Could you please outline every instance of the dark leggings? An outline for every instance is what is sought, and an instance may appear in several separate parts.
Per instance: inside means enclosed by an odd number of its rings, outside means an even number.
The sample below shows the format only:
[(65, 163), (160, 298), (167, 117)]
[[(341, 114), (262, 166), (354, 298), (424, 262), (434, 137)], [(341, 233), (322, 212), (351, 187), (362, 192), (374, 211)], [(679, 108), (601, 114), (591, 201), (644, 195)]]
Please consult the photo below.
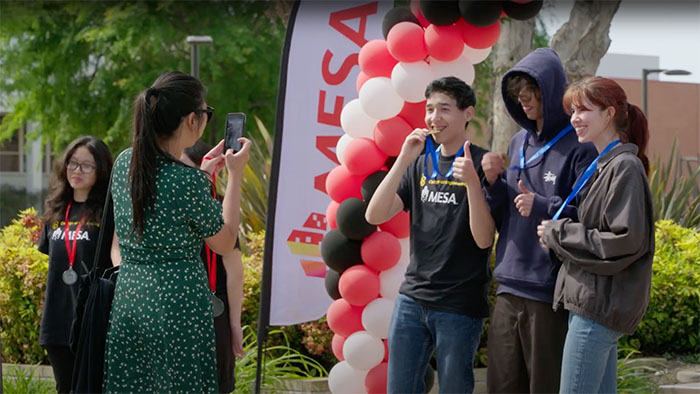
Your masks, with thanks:
[(49, 361), (52, 367), (56, 384), (56, 390), (60, 393), (69, 393), (71, 390), (72, 379), (74, 364), (74, 356), (69, 347), (68, 346), (54, 345), (46, 345), (45, 348), (47, 352)]

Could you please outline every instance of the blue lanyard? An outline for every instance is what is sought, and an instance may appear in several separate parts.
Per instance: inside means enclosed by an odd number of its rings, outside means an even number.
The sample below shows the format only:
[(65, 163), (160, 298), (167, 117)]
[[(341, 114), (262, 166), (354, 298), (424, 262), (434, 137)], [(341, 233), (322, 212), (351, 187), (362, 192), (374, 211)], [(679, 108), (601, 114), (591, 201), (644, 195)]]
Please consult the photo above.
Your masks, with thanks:
[(525, 162), (525, 149), (530, 135), (528, 131), (527, 135), (526, 133), (520, 153), (520, 159), (519, 166), (512, 166), (508, 169), (515, 170), (520, 170), (525, 169), (525, 167), (537, 158), (541, 156), (553, 146), (565, 135), (570, 131), (573, 130), (573, 126), (569, 125), (558, 133), (558, 134), (539, 150), (530, 158)]
[[(446, 178), (450, 177), (453, 172), (453, 163), (451, 164), (449, 169), (447, 173), (443, 175), (439, 170), (438, 165), (438, 158), (441, 145), (435, 148), (430, 137), (426, 137), (426, 153), (424, 159), (424, 175), (429, 179), (436, 179), (438, 175), (440, 175)], [(433, 164), (433, 170), (431, 175), (428, 174), (428, 164), (429, 156)], [(455, 156), (455, 158), (461, 156), (464, 152), (464, 147), (462, 146)]]
[(593, 160), (584, 172), (582, 176), (578, 179), (573, 188), (572, 191), (560, 207), (551, 220), (557, 220), (560, 216), (563, 210), (580, 191), (597, 169), (597, 163), (600, 158), (622, 141), (616, 140), (607, 145), (605, 149)]

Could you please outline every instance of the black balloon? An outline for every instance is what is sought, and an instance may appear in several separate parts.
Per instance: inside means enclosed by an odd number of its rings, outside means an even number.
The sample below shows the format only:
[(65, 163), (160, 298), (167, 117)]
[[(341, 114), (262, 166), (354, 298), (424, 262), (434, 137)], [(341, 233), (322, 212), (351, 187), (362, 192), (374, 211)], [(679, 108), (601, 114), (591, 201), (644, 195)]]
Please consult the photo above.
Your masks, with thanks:
[(460, 16), (458, 0), (420, 0), (420, 10), (426, 20), (435, 25), (442, 26), (451, 25), (459, 20)]
[(348, 198), (342, 202), (338, 208), (336, 216), (336, 221), (338, 228), (344, 236), (351, 239), (360, 241), (376, 230), (376, 226), (368, 223), (365, 218), (366, 204), (362, 199), (356, 198)]
[(538, 1), (534, 0), (527, 3), (522, 4), (516, 3), (512, 1), (503, 1), (503, 9), (508, 16), (513, 19), (520, 20), (526, 20), (535, 17), (543, 6), (543, 1)]
[(325, 287), (327, 292), (330, 297), (334, 300), (341, 298), (341, 296), (339, 292), (338, 285), (340, 274), (332, 269), (329, 269), (326, 274), (325, 279)]
[(361, 241), (352, 240), (346, 237), (337, 228), (326, 233), (321, 244), (321, 252), (324, 262), (333, 270), (341, 274), (349, 267), (362, 263), (361, 252)]
[(401, 22), (409, 22), (414, 23), (420, 26), (419, 22), (415, 16), (414, 16), (409, 7), (396, 7), (387, 12), (383, 20), (382, 27), (383, 36), (386, 40), (389, 32), (393, 26)]
[(464, 0), (459, 0), (459, 7), (462, 18), (468, 23), (474, 26), (481, 27), (489, 26), (497, 21), (501, 15), (502, 11), (502, 5), (500, 1), (486, 1)]
[(361, 194), (365, 202), (369, 203), (374, 193), (381, 182), (387, 174), (387, 171), (380, 170), (368, 176), (363, 182), (361, 188)]

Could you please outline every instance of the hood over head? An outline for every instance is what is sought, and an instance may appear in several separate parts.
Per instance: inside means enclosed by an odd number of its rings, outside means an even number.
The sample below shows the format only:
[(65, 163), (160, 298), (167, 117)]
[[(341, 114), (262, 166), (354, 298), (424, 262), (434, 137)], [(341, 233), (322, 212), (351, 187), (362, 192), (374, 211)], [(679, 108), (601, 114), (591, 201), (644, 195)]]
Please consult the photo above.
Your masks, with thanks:
[(569, 124), (569, 116), (564, 112), (562, 100), (567, 84), (567, 79), (558, 54), (550, 48), (539, 48), (529, 54), (518, 62), (512, 69), (505, 73), (502, 79), (502, 95), (507, 109), (511, 117), (523, 128), (533, 133), (536, 131), (536, 121), (528, 119), (519, 102), (508, 95), (508, 82), (509, 78), (518, 74), (526, 74), (533, 78), (539, 86), (542, 103), (543, 127), (540, 139), (549, 140)]

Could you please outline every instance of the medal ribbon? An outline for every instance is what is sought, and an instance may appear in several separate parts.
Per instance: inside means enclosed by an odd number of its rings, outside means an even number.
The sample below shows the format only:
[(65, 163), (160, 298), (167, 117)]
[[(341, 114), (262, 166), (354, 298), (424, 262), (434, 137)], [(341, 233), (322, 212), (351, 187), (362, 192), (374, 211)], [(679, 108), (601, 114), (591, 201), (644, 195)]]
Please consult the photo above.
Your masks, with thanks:
[(616, 140), (607, 145), (605, 149), (593, 160), (584, 172), (582, 176), (578, 179), (573, 188), (572, 191), (560, 207), (551, 220), (557, 220), (560, 216), (563, 210), (580, 191), (597, 169), (597, 163), (600, 158), (622, 141)]
[[(430, 137), (426, 137), (426, 153), (424, 159), (424, 174), (426, 178), (431, 179), (436, 179), (438, 175), (440, 175), (446, 178), (450, 177), (453, 172), (453, 163), (451, 164), (449, 169), (446, 174), (443, 175), (439, 170), (438, 165), (438, 161), (439, 153), (441, 145), (435, 148)], [(428, 163), (429, 157), (433, 164), (433, 170), (431, 175), (428, 174)], [(459, 157), (464, 154), (464, 148), (463, 145), (457, 153), (456, 152), (455, 158)]]
[[(214, 251), (210, 250), (209, 246), (205, 242), (205, 251), (207, 262), (207, 268), (209, 276), (209, 284), (211, 292), (215, 292), (216, 288), (217, 265), (216, 262), (216, 254)], [(212, 176), (212, 194), (214, 199), (216, 199), (216, 172)], [(202, 162), (213, 159), (208, 157), (203, 157)]]
[(570, 131), (573, 130), (573, 126), (569, 125), (558, 133), (558, 134), (526, 161), (525, 160), (525, 149), (530, 135), (529, 131), (526, 135), (522, 147), (520, 151), (520, 158), (518, 166), (512, 166), (508, 169), (515, 170), (520, 170), (525, 169), (525, 167), (537, 158), (545, 153), (561, 139), (565, 135)]
[(69, 239), (69, 215), (71, 207), (73, 201), (71, 200), (68, 204), (65, 217), (64, 239), (68, 255), (69, 263), (71, 270), (74, 264), (77, 248), (77, 241), (80, 230), (85, 219), (83, 214), (75, 230), (74, 236), (73, 240), (72, 245)]

